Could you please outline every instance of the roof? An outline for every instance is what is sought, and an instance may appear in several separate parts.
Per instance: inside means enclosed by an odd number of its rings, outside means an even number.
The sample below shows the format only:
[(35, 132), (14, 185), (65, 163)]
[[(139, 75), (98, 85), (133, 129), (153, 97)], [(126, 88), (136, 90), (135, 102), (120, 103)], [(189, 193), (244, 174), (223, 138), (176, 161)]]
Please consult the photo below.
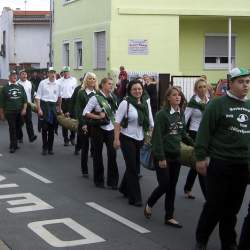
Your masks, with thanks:
[(48, 24), (50, 20), (50, 11), (28, 11), (18, 10), (14, 10), (13, 13), (13, 23), (16, 24), (26, 24), (41, 23), (46, 23)]
[(15, 15), (22, 16), (35, 16), (40, 15), (38, 16), (43, 15), (49, 15), (50, 13), (50, 11), (30, 11), (18, 10), (14, 10), (13, 13), (15, 17)]

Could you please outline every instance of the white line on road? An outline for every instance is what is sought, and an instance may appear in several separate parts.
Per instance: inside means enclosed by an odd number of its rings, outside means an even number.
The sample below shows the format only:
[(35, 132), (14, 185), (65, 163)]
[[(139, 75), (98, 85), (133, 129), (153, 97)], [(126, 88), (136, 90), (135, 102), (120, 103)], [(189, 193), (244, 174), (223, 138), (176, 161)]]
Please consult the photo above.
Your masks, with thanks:
[(0, 153), (0, 157), (3, 157), (3, 154)]
[(85, 204), (89, 206), (94, 209), (95, 209), (100, 212), (123, 224), (136, 231), (142, 234), (151, 232), (145, 228), (144, 228), (121, 216), (101, 206), (94, 202), (88, 202)]
[(48, 184), (53, 183), (53, 182), (45, 178), (40, 175), (39, 175), (32, 171), (26, 168), (19, 168), (20, 170), (30, 175), (44, 183)]

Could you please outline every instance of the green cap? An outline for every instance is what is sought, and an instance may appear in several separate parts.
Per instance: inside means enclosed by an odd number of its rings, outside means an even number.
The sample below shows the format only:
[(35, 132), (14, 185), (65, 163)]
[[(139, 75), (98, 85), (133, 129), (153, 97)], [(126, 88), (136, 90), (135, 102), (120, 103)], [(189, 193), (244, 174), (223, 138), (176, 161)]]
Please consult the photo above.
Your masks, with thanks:
[(64, 66), (62, 70), (64, 72), (70, 72), (70, 67), (68, 66)]
[(236, 78), (245, 76), (249, 76), (250, 74), (249, 70), (244, 68), (234, 68), (229, 72), (230, 78), (231, 80)]

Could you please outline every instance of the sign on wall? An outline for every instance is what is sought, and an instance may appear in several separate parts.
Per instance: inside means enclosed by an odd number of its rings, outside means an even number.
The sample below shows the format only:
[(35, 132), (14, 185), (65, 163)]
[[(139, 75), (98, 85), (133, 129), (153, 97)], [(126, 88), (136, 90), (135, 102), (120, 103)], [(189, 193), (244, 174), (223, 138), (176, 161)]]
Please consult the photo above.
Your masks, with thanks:
[(131, 55), (148, 55), (148, 40), (142, 39), (129, 39), (128, 42), (128, 54)]

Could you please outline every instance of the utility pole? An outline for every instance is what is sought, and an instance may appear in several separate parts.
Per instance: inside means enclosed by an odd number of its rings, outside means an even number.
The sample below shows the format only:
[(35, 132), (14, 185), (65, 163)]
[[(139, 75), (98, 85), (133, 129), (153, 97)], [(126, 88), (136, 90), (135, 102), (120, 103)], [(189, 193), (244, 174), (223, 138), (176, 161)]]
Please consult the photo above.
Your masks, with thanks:
[(27, 0), (24, 1), (25, 7), (25, 16), (26, 14), (26, 10), (27, 4)]
[(49, 66), (52, 66), (52, 31), (53, 19), (52, 21), (53, 17), (53, 0), (50, 0), (50, 34), (49, 49)]

